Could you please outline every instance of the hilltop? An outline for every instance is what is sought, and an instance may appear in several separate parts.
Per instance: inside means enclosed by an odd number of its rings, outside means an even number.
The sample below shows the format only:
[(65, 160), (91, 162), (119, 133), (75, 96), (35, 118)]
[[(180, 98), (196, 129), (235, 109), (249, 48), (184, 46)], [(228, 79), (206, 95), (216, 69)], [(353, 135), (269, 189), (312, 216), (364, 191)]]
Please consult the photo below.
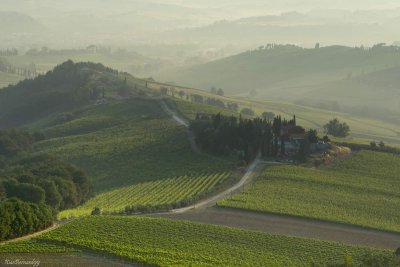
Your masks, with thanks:
[(88, 63), (75, 63), (71, 61), (67, 61), (45, 74), (33, 79), (27, 79), (15, 85), (6, 87), (0, 91), (0, 128), (20, 127), (25, 125), (52, 115), (53, 117), (57, 114), (95, 103), (97, 101), (106, 101), (107, 98), (117, 96), (121, 97), (131, 95), (139, 92), (139, 86), (134, 87), (127, 85), (126, 75), (119, 75), (118, 71), (106, 67), (100, 64)]

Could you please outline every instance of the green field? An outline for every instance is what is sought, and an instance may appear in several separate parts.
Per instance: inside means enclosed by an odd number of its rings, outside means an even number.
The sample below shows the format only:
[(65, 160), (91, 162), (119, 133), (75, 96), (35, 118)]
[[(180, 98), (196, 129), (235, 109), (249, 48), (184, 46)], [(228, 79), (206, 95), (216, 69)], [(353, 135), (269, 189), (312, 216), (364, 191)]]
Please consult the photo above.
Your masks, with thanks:
[(64, 218), (75, 217), (85, 215), (90, 215), (91, 211), (96, 207), (100, 208), (102, 212), (118, 212), (123, 211), (126, 206), (143, 205), (153, 206), (158, 205), (170, 205), (171, 207), (183, 201), (189, 203), (211, 191), (216, 186), (223, 184), (229, 177), (231, 173), (215, 173), (200, 175), (189, 175), (141, 183), (125, 187), (100, 194), (91, 199), (83, 205), (76, 209), (63, 211), (59, 213), (58, 218)]
[(220, 206), (231, 207), (256, 211), (283, 214), (314, 218), (400, 232), (400, 212), (398, 208), (400, 204), (400, 156), (374, 152), (362, 151), (346, 159), (335, 163), (333, 167), (324, 170), (293, 166), (273, 166), (267, 165), (262, 175), (258, 177), (254, 184), (248, 186), (244, 192), (235, 195), (220, 202)]
[[(134, 261), (159, 266), (294, 266), (309, 266), (313, 263), (344, 262), (345, 256), (352, 256), (355, 263), (359, 263), (360, 258), (366, 253), (374, 253), (378, 255), (389, 256), (392, 252), (345, 245), (337, 243), (274, 235), (219, 226), (188, 222), (140, 217), (96, 216), (91, 216), (76, 220), (38, 238), (42, 242), (49, 242), (72, 246), (78, 249), (89, 249), (103, 254), (107, 253)], [(13, 245), (0, 247), (0, 251), (11, 251), (16, 252), (29, 250), (22, 245), (18, 246)]]

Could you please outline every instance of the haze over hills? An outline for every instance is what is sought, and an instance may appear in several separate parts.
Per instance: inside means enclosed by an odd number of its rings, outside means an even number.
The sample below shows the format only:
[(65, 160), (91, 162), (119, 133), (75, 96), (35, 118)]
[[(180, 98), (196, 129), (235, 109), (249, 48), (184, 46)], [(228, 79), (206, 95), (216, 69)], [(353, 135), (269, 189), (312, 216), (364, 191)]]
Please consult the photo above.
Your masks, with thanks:
[(275, 46), (274, 48), (270, 45), (259, 49), (205, 64), (168, 71), (156, 76), (160, 80), (175, 82), (195, 87), (204, 88), (218, 87), (224, 89), (226, 93), (243, 96), (251, 96), (300, 102), (333, 110), (357, 112), (365, 115), (378, 115), (379, 111), (385, 110), (398, 115), (400, 111), (399, 93), (400, 95), (399, 80), (400, 50), (396, 47), (377, 46), (371, 49), (335, 46), (316, 49), (305, 49), (294, 46)]
[[(193, 1), (170, 1), (158, 0), (150, 1), (136, 0), (100, 1), (88, 0), (84, 2), (75, 0), (66, 2), (62, 1), (39, 0), (34, 2), (26, 0), (11, 1), (5, 0), (0, 11), (21, 13), (30, 16), (48, 28), (49, 32), (35, 35), (29, 45), (35, 44), (45, 46), (65, 47), (70, 46), (86, 46), (92, 44), (114, 45), (124, 47), (147, 43), (158, 44), (201, 44), (206, 48), (234, 45), (242, 49), (268, 42), (305, 44), (309, 45), (318, 41), (330, 44), (362, 44), (369, 45), (375, 42), (384, 42), (393, 43), (398, 32), (396, 21), (400, 16), (399, 4), (394, 1), (382, 1), (378, 4), (373, 1), (342, 1), (333, 3), (329, 1), (307, 1), (300, 4), (294, 0), (275, 3), (255, 0), (244, 3), (240, 1), (199, 2)], [(28, 44), (28, 39), (12, 40), (2, 41), (3, 46)]]
[(47, 29), (39, 22), (35, 19), (30, 16), (21, 13), (13, 12), (4, 12), (0, 11), (0, 34), (4, 35), (9, 34), (26, 34), (28, 35), (37, 34), (42, 31), (42, 32)]

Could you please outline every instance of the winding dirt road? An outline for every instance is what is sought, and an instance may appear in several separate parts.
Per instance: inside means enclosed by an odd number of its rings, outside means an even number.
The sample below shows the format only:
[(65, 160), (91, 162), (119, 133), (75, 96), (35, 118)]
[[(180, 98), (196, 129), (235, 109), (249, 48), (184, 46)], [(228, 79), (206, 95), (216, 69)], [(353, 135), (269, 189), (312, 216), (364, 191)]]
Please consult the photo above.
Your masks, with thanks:
[[(180, 220), (185, 220), (226, 226), (277, 234), (310, 238), (328, 241), (334, 241), (342, 243), (385, 249), (397, 249), (400, 245), (400, 234), (393, 233), (344, 224), (290, 216), (260, 213), (235, 209), (215, 207), (216, 202), (231, 194), (241, 190), (243, 186), (257, 176), (263, 168), (265, 164), (279, 164), (281, 163), (261, 161), (259, 155), (249, 166), (239, 182), (225, 191), (193, 205), (187, 207), (174, 210), (169, 213), (163, 213), (144, 215), (151, 217), (159, 217)], [(188, 122), (173, 111), (164, 103), (163, 108), (176, 122), (188, 128)], [(12, 240), (7, 242), (12, 242), (29, 239), (49, 231), (56, 229), (60, 225), (56, 225), (43, 231), (24, 237)], [(188, 133), (194, 151), (201, 153), (195, 144), (193, 136), (190, 136), (190, 130)]]
[[(193, 221), (239, 228), (243, 229), (260, 231), (270, 233), (310, 238), (328, 241), (334, 241), (342, 243), (385, 249), (396, 249), (400, 247), (400, 234), (337, 223), (291, 216), (262, 213), (226, 208), (213, 207), (218, 201), (239, 190), (254, 177), (258, 175), (265, 164), (280, 164), (282, 163), (263, 161), (258, 156), (248, 168), (242, 178), (237, 184), (221, 193), (191, 206), (174, 210), (169, 213), (152, 214), (146, 216), (155, 217), (160, 217), (172, 219)], [(188, 127), (188, 122), (181, 118), (164, 103), (164, 110), (171, 115), (173, 119), (183, 126)]]

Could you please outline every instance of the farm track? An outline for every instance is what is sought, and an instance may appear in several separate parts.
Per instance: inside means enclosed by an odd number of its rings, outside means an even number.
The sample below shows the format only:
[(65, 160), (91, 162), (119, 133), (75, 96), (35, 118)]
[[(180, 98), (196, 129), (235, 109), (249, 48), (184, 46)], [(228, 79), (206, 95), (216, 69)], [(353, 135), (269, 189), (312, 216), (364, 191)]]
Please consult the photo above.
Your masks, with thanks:
[(211, 208), (191, 210), (183, 213), (177, 213), (150, 215), (152, 217), (159, 217), (178, 220), (184, 220), (233, 227), (248, 230), (253, 230), (268, 233), (315, 239), (338, 242), (353, 245), (384, 249), (389, 249), (394, 250), (400, 247), (400, 234), (371, 229), (331, 222), (322, 221), (304, 218), (255, 212), (229, 208), (212, 207)]
[[(179, 220), (186, 220), (239, 228), (243, 229), (260, 231), (270, 233), (332, 241), (349, 244), (384, 249), (397, 249), (400, 245), (400, 234), (338, 223), (284, 215), (260, 213), (230, 208), (220, 208), (214, 207), (218, 201), (233, 193), (241, 190), (245, 184), (258, 175), (266, 164), (280, 164), (275, 162), (262, 161), (258, 156), (248, 168), (239, 183), (221, 193), (196, 204), (183, 208), (174, 210), (169, 213), (152, 214), (147, 216), (156, 217), (160, 217)], [(165, 103), (163, 103), (165, 111), (169, 114), (180, 124), (188, 128), (188, 122), (180, 117), (177, 113), (169, 109)]]
[(0, 241), (0, 245), (3, 245), (15, 242), (24, 241), (26, 241), (38, 236), (56, 229), (65, 223), (56, 222), (58, 223), (55, 223), (51, 226), (41, 231), (37, 232), (27, 235), (13, 239), (1, 242)]
[[(291, 216), (255, 212), (230, 208), (215, 207), (217, 201), (241, 190), (250, 181), (258, 176), (261, 172), (266, 164), (281, 164), (276, 162), (262, 161), (258, 156), (248, 168), (239, 182), (223, 192), (190, 206), (174, 210), (168, 213), (164, 213), (148, 214), (143, 216), (165, 218), (177, 220), (182, 220), (206, 223), (262, 232), (276, 234), (338, 242), (348, 244), (383, 249), (395, 249), (400, 247), (400, 234), (338, 223)], [(187, 128), (189, 124), (187, 120), (183, 118), (176, 112), (170, 109), (163, 100), (161, 104), (165, 112), (170, 115), (179, 124)], [(58, 228), (62, 224), (56, 224), (46, 230), (2, 243), (0, 245), (12, 242), (27, 240)], [(194, 152), (201, 153), (196, 144), (193, 137), (188, 129), (188, 136)]]

